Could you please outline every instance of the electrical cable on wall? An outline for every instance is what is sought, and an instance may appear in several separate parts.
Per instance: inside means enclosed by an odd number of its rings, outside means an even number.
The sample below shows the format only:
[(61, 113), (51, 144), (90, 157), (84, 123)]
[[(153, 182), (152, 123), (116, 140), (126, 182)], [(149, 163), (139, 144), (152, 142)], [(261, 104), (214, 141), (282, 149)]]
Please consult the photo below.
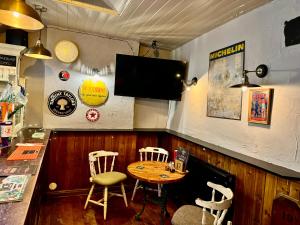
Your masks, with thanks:
[(126, 43), (132, 52), (132, 55), (135, 55), (134, 49), (128, 40), (126, 40), (119, 38), (111, 37), (103, 35), (90, 33), (76, 30), (74, 30), (66, 28), (59, 27), (57, 26), (56, 26), (51, 25), (47, 26), (47, 28), (56, 29), (56, 30), (65, 31), (81, 34), (92, 36), (103, 38), (109, 39), (112, 40), (121, 41)]

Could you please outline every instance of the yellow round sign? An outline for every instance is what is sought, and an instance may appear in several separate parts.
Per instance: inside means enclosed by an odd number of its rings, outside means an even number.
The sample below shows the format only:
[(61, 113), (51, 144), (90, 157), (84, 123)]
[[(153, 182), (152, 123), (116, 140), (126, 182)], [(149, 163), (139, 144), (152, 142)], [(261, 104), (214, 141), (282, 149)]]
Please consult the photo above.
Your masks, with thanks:
[(103, 81), (100, 80), (96, 81), (89, 79), (83, 81), (79, 88), (79, 97), (83, 104), (90, 106), (99, 106), (103, 104), (107, 101), (109, 93), (108, 89)]

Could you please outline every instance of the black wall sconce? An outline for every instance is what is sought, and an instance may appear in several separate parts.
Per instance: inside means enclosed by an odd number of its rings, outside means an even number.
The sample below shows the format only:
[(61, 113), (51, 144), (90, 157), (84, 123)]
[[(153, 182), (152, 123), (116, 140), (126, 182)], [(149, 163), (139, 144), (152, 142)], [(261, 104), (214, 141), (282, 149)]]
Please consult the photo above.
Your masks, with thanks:
[(251, 73), (256, 73), (257, 77), (262, 78), (266, 76), (268, 72), (268, 68), (265, 64), (261, 64), (256, 68), (257, 69), (253, 71), (245, 70), (243, 72), (242, 82), (243, 83), (237, 84), (230, 86), (230, 88), (243, 88), (241, 89), (245, 90), (249, 87), (260, 87), (260, 85), (250, 83), (249, 80), (248, 75), (246, 74)]
[(191, 86), (196, 85), (198, 81), (198, 78), (197, 77), (193, 77), (192, 80), (189, 81), (181, 80), (183, 83), (185, 87), (185, 90), (189, 91)]

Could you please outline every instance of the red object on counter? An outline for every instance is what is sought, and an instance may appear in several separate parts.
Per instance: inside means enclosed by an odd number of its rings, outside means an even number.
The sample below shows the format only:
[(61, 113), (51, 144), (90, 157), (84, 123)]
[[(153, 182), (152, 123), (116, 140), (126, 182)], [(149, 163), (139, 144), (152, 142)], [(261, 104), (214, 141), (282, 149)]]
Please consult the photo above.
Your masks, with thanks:
[(177, 150), (174, 150), (173, 153), (173, 160), (175, 163), (175, 161), (177, 157)]

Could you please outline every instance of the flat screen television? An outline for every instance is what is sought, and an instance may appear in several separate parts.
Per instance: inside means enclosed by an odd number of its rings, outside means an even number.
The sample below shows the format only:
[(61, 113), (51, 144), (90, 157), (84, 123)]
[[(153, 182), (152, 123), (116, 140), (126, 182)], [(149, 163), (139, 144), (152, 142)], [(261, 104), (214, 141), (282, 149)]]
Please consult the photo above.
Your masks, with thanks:
[(114, 94), (120, 96), (126, 96), (157, 99), (174, 100), (181, 100), (181, 95), (183, 88), (183, 84), (180, 80), (185, 79), (187, 68), (187, 63), (182, 61), (164, 59), (152, 58), (137, 56), (118, 54), (116, 56), (115, 87), (114, 88)]

